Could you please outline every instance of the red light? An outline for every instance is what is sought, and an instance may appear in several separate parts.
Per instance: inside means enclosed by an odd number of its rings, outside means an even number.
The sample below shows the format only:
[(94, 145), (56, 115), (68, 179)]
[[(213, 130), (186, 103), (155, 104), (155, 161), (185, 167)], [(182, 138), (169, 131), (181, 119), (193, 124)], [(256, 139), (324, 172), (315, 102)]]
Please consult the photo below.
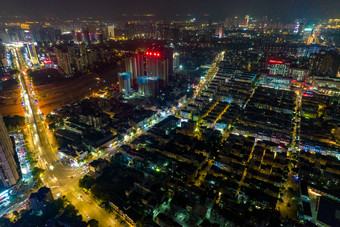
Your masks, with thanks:
[(280, 61), (274, 60), (269, 60), (269, 63), (274, 64), (281, 64), (284, 62)]
[(160, 53), (157, 53), (157, 56), (160, 56)]
[(157, 54), (156, 52), (153, 53), (155, 57)]
[(81, 33), (82, 37), (84, 34), (85, 33)]
[(149, 52), (146, 52), (146, 55), (149, 55)]
[(91, 33), (87, 33), (90, 35), (91, 35)]
[(52, 62), (52, 60), (43, 60), (43, 63), (46, 64), (51, 64)]

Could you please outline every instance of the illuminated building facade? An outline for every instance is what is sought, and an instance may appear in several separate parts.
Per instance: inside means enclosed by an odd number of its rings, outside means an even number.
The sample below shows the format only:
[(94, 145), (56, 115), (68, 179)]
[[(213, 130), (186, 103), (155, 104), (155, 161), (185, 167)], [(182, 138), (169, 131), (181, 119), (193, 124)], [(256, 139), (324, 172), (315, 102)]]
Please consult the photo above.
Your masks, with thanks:
[(307, 43), (310, 42), (310, 37), (312, 36), (313, 30), (312, 28), (305, 28), (303, 32), (303, 34), (302, 38), (303, 42)]
[(39, 63), (38, 61), (38, 57), (36, 51), (35, 45), (33, 43), (32, 43), (25, 44), (26, 47), (31, 60), (32, 60), (33, 65), (34, 64), (38, 64)]
[(79, 45), (80, 54), (81, 62), (83, 66), (83, 68), (88, 68), (89, 64), (88, 58), (87, 55), (86, 47), (84, 43), (83, 43)]
[(2, 116), (0, 116), (0, 188), (7, 188), (12, 186), (16, 184), (18, 181), (20, 177), (19, 172), (19, 168), (16, 161), (15, 160), (15, 152), (13, 148), (12, 142), (10, 138), (4, 122), (2, 118)]
[(68, 75), (72, 74), (71, 65), (71, 60), (69, 52), (64, 50), (63, 49), (59, 47), (55, 47), (55, 51), (58, 62), (58, 67), (67, 75)]
[(283, 75), (283, 76), (288, 74), (289, 68), (289, 64), (283, 62), (278, 60), (269, 60), (267, 65), (267, 69), (269, 69), (269, 74), (276, 75)]
[(164, 48), (160, 50), (149, 50), (145, 52), (146, 64), (146, 72), (147, 76), (155, 76), (159, 78), (159, 82), (161, 87), (166, 87), (169, 81), (169, 74), (172, 73), (173, 67), (173, 53), (171, 48)]
[(338, 29), (340, 29), (340, 19), (329, 19), (327, 26), (327, 28)]
[(137, 83), (137, 78), (146, 75), (150, 77), (159, 77), (159, 85), (162, 87), (166, 87), (169, 81), (169, 76), (173, 71), (174, 64), (173, 61), (174, 56), (172, 48), (165, 48), (151, 48), (144, 52), (146, 53), (138, 53), (131, 56), (125, 58), (125, 71), (131, 73), (131, 86), (134, 87)]
[(41, 62), (43, 63), (45, 68), (55, 68), (56, 66), (52, 60), (46, 59)]
[(0, 91), (2, 88), (1, 79), (5, 77), (6, 77), (5, 68), (7, 66), (6, 49), (4, 45), (3, 46), (2, 42), (0, 38)]
[(284, 63), (283, 61), (277, 60), (269, 60), (266, 67), (269, 75), (280, 75), (284, 77), (290, 77), (295, 80), (300, 81), (305, 81), (306, 79), (309, 75), (309, 69), (299, 68), (292, 68), (290, 63)]
[(112, 26), (108, 26), (108, 37), (111, 38), (115, 38), (115, 26), (114, 25)]
[(248, 15), (246, 15), (245, 18), (245, 27), (248, 27), (249, 25), (250, 20), (250, 16)]
[(338, 53), (329, 51), (330, 52), (327, 52), (323, 51), (323, 52), (311, 55), (311, 59), (310, 61), (311, 67), (314, 73), (325, 76), (334, 77), (339, 77), (340, 73), (340, 56)]
[(143, 76), (137, 78), (138, 88), (138, 93), (146, 97), (157, 97), (159, 90), (159, 82), (158, 77), (152, 76)]
[(3, 67), (7, 67), (8, 65), (7, 59), (6, 56), (6, 48), (3, 44), (1, 38), (0, 41), (0, 65), (1, 63)]
[(178, 54), (177, 52), (173, 54), (173, 68), (174, 70), (178, 69), (180, 65), (179, 62), (179, 56), (180, 58), (179, 53)]
[(123, 72), (122, 73), (118, 73), (119, 85), (120, 91), (126, 94), (132, 93), (131, 92), (131, 82), (130, 84), (131, 73)]
[(131, 86), (135, 86), (137, 83), (137, 77), (140, 77), (144, 75), (145, 73), (144, 57), (143, 54), (139, 53), (138, 53), (137, 54), (130, 57), (125, 58), (125, 71), (132, 74), (131, 75), (130, 80)]
[(222, 38), (224, 34), (223, 35), (224, 31), (224, 27), (225, 26), (221, 25), (217, 27), (215, 31), (215, 35), (219, 38)]
[(259, 84), (266, 87), (269, 87), (277, 89), (286, 89), (286, 90), (290, 89), (292, 81), (292, 78), (288, 77), (278, 76), (269, 75), (265, 73), (264, 72), (261, 76), (261, 80), (260, 80)]

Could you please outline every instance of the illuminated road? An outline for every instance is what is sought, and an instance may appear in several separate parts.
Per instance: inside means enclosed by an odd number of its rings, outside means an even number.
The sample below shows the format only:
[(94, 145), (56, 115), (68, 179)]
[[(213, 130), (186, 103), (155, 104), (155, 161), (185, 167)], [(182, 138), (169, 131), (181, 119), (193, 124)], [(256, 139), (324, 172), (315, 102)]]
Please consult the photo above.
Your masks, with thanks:
[[(82, 168), (72, 168), (67, 166), (63, 166), (58, 160), (57, 146), (50, 143), (50, 139), (38, 105), (36, 99), (34, 91), (28, 80), (24, 67), (22, 67), (18, 80), (19, 79), (23, 99), (25, 116), (27, 121), (27, 127), (32, 140), (33, 150), (38, 156), (38, 166), (45, 170), (44, 174), (42, 178), (46, 186), (50, 187), (55, 198), (60, 194), (66, 197), (79, 211), (85, 221), (89, 219), (95, 219), (99, 221), (99, 225), (107, 227), (112, 226), (120, 226), (119, 222), (114, 219), (111, 215), (101, 208), (78, 186), (78, 182), (81, 177), (87, 173)], [(17, 55), (17, 65), (24, 65), (23, 60)]]
[[(281, 196), (282, 202), (278, 201), (276, 205), (276, 209), (280, 211), (282, 217), (288, 217), (293, 219), (297, 219), (297, 206), (298, 206), (296, 198), (297, 198), (297, 193), (292, 192), (294, 191), (299, 191), (299, 184), (296, 179), (294, 179), (295, 174), (293, 171), (294, 166), (294, 162), (298, 163), (298, 148), (296, 144), (298, 140), (297, 131), (300, 128), (301, 118), (300, 114), (301, 108), (302, 93), (300, 91), (296, 91), (295, 108), (295, 115), (293, 119), (294, 120), (293, 124), (294, 124), (291, 138), (292, 138), (291, 144), (287, 151), (288, 165), (288, 172), (287, 181), (283, 184), (282, 197)], [(292, 191), (288, 189), (290, 188), (294, 190)]]

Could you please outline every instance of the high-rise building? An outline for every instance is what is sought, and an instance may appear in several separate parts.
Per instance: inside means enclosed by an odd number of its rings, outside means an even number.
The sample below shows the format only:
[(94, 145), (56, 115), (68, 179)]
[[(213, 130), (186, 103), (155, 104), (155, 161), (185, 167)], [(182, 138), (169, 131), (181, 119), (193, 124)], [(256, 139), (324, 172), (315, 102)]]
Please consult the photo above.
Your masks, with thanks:
[(58, 66), (66, 75), (70, 75), (72, 74), (71, 63), (70, 53), (69, 52), (64, 50), (63, 48), (59, 47), (55, 47), (55, 51), (58, 62)]
[(3, 44), (1, 38), (0, 41), (0, 61), (3, 67), (7, 67), (8, 65), (7, 59), (6, 48)]
[(175, 70), (179, 68), (179, 53), (175, 52), (173, 55), (173, 70)]
[(311, 41), (309, 40), (313, 40), (312, 36), (313, 32), (313, 28), (308, 27), (303, 30), (302, 41), (308, 44), (311, 44)]
[(123, 72), (122, 73), (118, 73), (119, 81), (119, 85), (120, 91), (126, 94), (129, 94), (131, 91), (131, 84), (130, 80), (131, 76), (131, 73)]
[(2, 78), (6, 77), (5, 68), (7, 66), (6, 49), (2, 42), (1, 38), (0, 41), (0, 90), (2, 89), (1, 80)]
[(36, 51), (35, 46), (33, 43), (29, 43), (25, 45), (28, 51), (28, 53), (33, 64), (37, 64), (39, 63), (38, 58)]
[(87, 54), (86, 47), (84, 43), (82, 43), (79, 45), (80, 55), (80, 56), (82, 60), (83, 68), (88, 68), (88, 59)]
[(7, 188), (12, 186), (16, 184), (18, 181), (20, 177), (19, 170), (20, 172), (19, 167), (16, 161), (15, 160), (15, 151), (14, 151), (12, 142), (10, 138), (4, 122), (1, 115), (0, 116), (0, 188)]
[(218, 38), (222, 38), (224, 35), (224, 26), (222, 25), (220, 25), (216, 27), (215, 34)]
[(166, 87), (168, 83), (169, 79), (169, 75), (173, 72), (173, 49), (171, 48), (159, 47), (161, 48), (152, 48), (148, 49), (145, 53), (138, 53), (125, 59), (125, 68), (127, 72), (131, 73), (131, 85), (135, 87), (138, 77), (142, 77), (146, 73), (147, 76), (158, 77), (159, 81), (161, 87)]
[(139, 53), (136, 53), (138, 54), (125, 58), (125, 71), (132, 74), (131, 75), (130, 80), (131, 86), (135, 86), (137, 83), (137, 77), (140, 77), (144, 75), (145, 73), (145, 69), (144, 58), (143, 54)]
[(0, 62), (0, 91), (2, 89), (1, 82), (2, 78), (6, 77), (6, 75), (4, 67), (1, 61)]
[(114, 25), (112, 26), (108, 26), (108, 37), (111, 38), (115, 38), (115, 26)]
[(157, 96), (159, 92), (159, 84), (158, 77), (152, 76), (143, 76), (137, 78), (138, 88), (138, 92), (142, 95), (146, 97), (157, 97)]
[(338, 53), (330, 51), (323, 51), (323, 52), (312, 54), (310, 60), (312, 71), (317, 75), (327, 76), (332, 77), (339, 77), (340, 73), (340, 56)]
[(250, 16), (248, 15), (246, 15), (245, 18), (245, 27), (248, 27), (249, 25), (250, 20)]
[(169, 74), (172, 73), (173, 69), (173, 52), (171, 48), (162, 48), (160, 49), (153, 49), (146, 51), (145, 55), (146, 59), (146, 72), (147, 76), (155, 76), (159, 78), (159, 82), (161, 87), (166, 87), (168, 83), (169, 79)]

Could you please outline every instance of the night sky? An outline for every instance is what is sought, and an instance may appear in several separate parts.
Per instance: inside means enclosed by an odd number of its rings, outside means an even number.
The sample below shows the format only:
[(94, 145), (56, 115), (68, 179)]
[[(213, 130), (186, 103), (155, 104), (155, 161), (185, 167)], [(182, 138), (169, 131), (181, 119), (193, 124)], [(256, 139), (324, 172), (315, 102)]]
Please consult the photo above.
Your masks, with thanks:
[(159, 17), (170, 18), (177, 14), (181, 15), (185, 15), (189, 13), (199, 18), (202, 14), (208, 14), (213, 18), (222, 18), (236, 16), (243, 16), (246, 14), (256, 17), (268, 16), (270, 18), (279, 18), (285, 20), (289, 20), (297, 18), (333, 18), (340, 17), (340, 0), (166, 0), (69, 0), (0, 0), (0, 15), (11, 16), (15, 15), (22, 16), (28, 16), (32, 18), (43, 18), (47, 16), (71, 19), (79, 17), (95, 17), (116, 18), (123, 13), (131, 15), (138, 14), (152, 13)]

